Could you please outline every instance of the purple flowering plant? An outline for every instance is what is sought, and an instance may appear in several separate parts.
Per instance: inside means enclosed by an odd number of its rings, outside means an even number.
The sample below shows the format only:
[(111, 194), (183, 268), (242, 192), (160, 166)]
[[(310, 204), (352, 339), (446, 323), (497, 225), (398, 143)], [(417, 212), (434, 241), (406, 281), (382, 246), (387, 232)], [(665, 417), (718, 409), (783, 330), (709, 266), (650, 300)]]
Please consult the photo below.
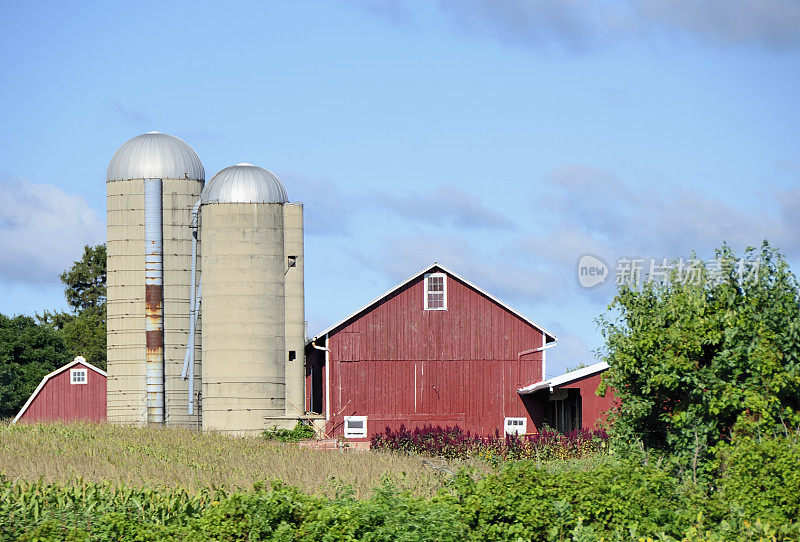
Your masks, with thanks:
[(604, 429), (592, 430), (582, 429), (563, 434), (545, 427), (539, 433), (523, 435), (500, 435), (497, 430), (493, 436), (479, 436), (463, 430), (457, 426), (446, 427), (427, 425), (410, 429), (401, 424), (400, 429), (394, 430), (387, 426), (383, 433), (376, 433), (371, 438), (371, 449), (456, 459), (478, 458), (497, 463), (507, 460), (535, 459), (540, 460), (572, 459), (581, 458), (604, 452), (608, 447), (608, 436)]

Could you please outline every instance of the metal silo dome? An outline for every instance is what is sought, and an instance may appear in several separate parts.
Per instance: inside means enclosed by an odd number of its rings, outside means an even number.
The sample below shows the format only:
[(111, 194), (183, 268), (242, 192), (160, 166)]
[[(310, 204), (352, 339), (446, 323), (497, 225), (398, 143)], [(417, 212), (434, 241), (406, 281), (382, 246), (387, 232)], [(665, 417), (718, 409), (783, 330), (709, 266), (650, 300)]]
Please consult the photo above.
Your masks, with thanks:
[(224, 169), (217, 173), (206, 185), (201, 195), (202, 204), (213, 203), (288, 203), (287, 191), (278, 178), (268, 170), (246, 163), (241, 163)]
[(107, 181), (115, 181), (135, 179), (184, 179), (204, 181), (205, 177), (203, 166), (195, 151), (186, 143), (177, 137), (158, 132), (150, 132), (130, 139), (117, 150), (110, 161), (107, 172)]

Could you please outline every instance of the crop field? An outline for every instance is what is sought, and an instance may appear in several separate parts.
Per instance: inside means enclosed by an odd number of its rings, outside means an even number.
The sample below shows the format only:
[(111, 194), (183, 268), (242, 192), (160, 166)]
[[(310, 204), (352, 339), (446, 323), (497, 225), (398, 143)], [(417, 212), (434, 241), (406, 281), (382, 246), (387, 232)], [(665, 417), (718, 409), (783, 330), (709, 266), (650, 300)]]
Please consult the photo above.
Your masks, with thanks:
[(259, 438), (239, 438), (177, 430), (138, 429), (120, 426), (43, 424), (0, 427), (0, 540), (40, 541), (127, 540), (572, 540), (800, 540), (800, 431), (722, 445), (698, 476), (681, 468), (670, 456), (657, 457), (634, 447), (622, 453), (596, 453), (575, 459), (482, 461), (385, 452), (325, 452), (268, 442)]
[[(194, 489), (217, 487), (232, 489), (249, 489), (257, 482), (280, 480), (310, 494), (332, 496), (348, 485), (359, 499), (370, 495), (372, 489), (387, 479), (399, 488), (419, 496), (430, 496), (436, 493), (445, 479), (466, 462), (443, 463), (415, 456), (370, 452), (344, 452), (301, 449), (297, 445), (269, 442), (257, 437), (235, 437), (178, 429), (137, 428), (111, 425), (65, 424), (4, 425), (0, 426), (0, 471), (7, 479), (52, 482), (66, 482), (78, 479), (86, 481), (139, 486), (164, 486)], [(480, 472), (490, 470), (483, 462), (468, 462)]]

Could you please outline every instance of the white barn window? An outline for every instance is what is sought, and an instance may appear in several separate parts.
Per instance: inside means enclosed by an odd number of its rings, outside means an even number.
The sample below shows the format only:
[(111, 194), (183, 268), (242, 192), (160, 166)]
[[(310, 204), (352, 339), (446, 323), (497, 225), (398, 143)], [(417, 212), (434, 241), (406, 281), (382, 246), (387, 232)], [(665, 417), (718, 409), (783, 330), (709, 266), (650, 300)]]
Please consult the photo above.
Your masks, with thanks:
[(504, 427), (505, 425), (505, 435), (521, 435), (526, 433), (526, 418), (522, 417), (506, 417)]
[(425, 275), (424, 280), (425, 289), (424, 306), (425, 310), (447, 310), (447, 276), (443, 273), (431, 273)]
[(367, 416), (344, 416), (344, 436), (347, 438), (367, 438)]
[(87, 369), (70, 369), (70, 384), (87, 384)]

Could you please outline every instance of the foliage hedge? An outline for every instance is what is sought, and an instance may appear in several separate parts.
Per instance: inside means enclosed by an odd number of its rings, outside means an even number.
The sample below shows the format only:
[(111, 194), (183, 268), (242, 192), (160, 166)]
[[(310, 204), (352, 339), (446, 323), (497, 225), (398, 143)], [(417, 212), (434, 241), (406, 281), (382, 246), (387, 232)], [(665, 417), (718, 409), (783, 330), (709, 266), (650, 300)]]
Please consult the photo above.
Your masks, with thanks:
[(533, 461), (507, 462), (490, 475), (476, 481), (466, 470), (454, 476), (439, 495), (428, 500), (400, 493), (387, 483), (376, 489), (372, 498), (359, 501), (346, 492), (332, 499), (308, 495), (277, 482), (248, 491), (228, 492), (216, 488), (194, 493), (179, 489), (137, 489), (75, 482), (72, 486), (13, 482), (0, 478), (0, 538), (4, 540), (137, 540), (564, 540), (626, 540), (630, 539), (691, 540), (744, 540), (763, 539), (796, 540), (800, 537), (800, 498), (797, 494), (800, 448), (796, 435), (765, 440), (747, 439), (721, 447), (712, 466), (713, 482), (701, 485), (679, 478), (669, 469), (655, 464), (645, 456), (609, 459), (589, 470), (575, 468), (539, 469)]
[(678, 261), (666, 281), (648, 281), (641, 285), (621, 285), (607, 313), (599, 319), (605, 338), (603, 357), (611, 367), (604, 375), (599, 393), (611, 386), (620, 402), (611, 419), (614, 437), (626, 441), (641, 439), (647, 449), (659, 449), (679, 458), (699, 475), (704, 471), (695, 467), (698, 460), (713, 457), (717, 443), (728, 441), (735, 435), (769, 433), (786, 425), (793, 427), (800, 425), (800, 286), (784, 255), (765, 241), (759, 249), (750, 246), (740, 259), (727, 244), (716, 250), (716, 259), (688, 267)]
[(262, 436), (267, 440), (272, 440), (282, 442), (298, 442), (302, 440), (315, 438), (316, 434), (312, 426), (304, 424), (299, 420), (293, 429), (283, 429), (276, 426), (262, 432)]

